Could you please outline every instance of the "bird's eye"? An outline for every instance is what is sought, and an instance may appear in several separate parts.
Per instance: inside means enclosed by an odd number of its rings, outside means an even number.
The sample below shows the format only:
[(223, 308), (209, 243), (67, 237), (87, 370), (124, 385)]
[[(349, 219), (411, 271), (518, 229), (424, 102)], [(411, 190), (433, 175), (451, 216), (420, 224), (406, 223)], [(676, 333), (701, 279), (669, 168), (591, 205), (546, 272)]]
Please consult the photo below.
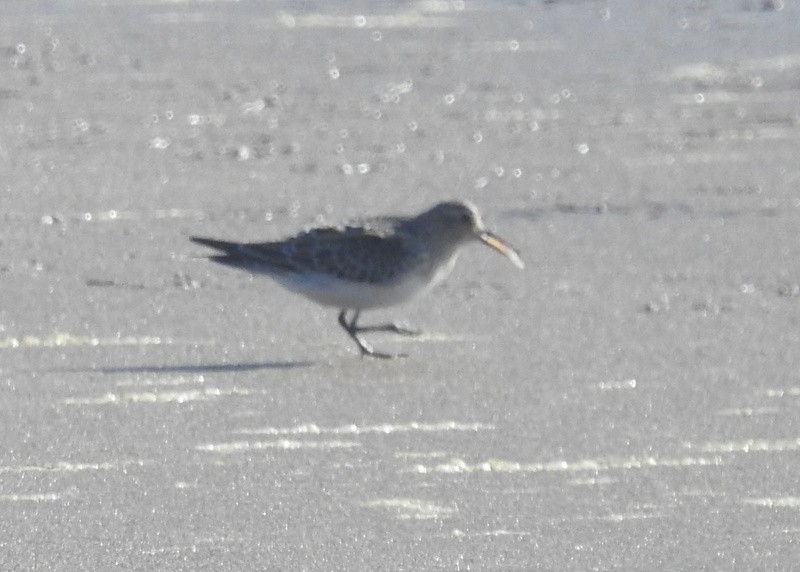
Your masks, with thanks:
[(461, 221), (465, 223), (471, 223), (472, 218), (470, 214), (471, 213), (463, 213), (460, 218), (461, 218)]

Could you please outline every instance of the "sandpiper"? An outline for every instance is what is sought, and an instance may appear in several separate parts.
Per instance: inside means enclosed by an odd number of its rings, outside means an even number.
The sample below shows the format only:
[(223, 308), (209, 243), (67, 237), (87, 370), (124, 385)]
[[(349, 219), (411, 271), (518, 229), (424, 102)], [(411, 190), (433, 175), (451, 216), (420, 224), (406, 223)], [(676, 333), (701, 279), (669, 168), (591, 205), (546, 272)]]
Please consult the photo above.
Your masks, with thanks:
[(480, 241), (501, 253), (520, 269), (525, 266), (513, 248), (485, 228), (477, 208), (469, 202), (442, 202), (416, 216), (405, 217), (389, 216), (367, 219), (356, 224), (310, 229), (283, 241), (258, 243), (236, 243), (192, 236), (191, 241), (219, 250), (224, 254), (210, 257), (213, 261), (271, 277), (286, 288), (320, 304), (339, 308), (338, 322), (359, 347), (362, 356), (390, 358), (399, 356), (376, 351), (360, 334), (364, 332), (381, 331), (413, 336), (419, 332), (393, 324), (373, 326), (358, 326), (358, 320), (363, 310), (393, 306), (404, 302), (430, 289), (449, 274), (455, 264), (460, 247), (470, 242)]

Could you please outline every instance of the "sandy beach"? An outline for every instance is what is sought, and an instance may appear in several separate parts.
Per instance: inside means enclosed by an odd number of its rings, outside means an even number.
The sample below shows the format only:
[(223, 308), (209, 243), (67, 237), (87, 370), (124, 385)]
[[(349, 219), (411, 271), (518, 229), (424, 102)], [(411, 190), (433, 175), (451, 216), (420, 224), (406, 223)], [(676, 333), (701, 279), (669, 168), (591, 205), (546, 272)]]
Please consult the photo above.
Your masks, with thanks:
[[(800, 9), (795, 2), (755, 1), (346, 2), (330, 8), (324, 3), (84, 1), (5, 2), (0, 28), (0, 559), (2, 570), (787, 570), (800, 561), (800, 378)], [(212, 264), (190, 235), (254, 241), (279, 239), (307, 227), (372, 214), (410, 214), (451, 197), (476, 202), (488, 226), (518, 248), (527, 267), (521, 272), (487, 248), (466, 249), (449, 281), (406, 306), (365, 314), (365, 321), (399, 320), (424, 330), (420, 338), (369, 337), (378, 347), (410, 356), (390, 361), (362, 359), (336, 322), (336, 311), (315, 305), (268, 280)]]

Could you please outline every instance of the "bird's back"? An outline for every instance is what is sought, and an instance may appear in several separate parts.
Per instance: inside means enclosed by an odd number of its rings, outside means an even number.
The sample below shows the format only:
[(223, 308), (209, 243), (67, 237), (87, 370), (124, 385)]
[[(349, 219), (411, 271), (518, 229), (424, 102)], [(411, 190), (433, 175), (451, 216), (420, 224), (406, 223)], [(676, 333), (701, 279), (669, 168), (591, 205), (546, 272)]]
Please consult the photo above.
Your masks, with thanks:
[(373, 219), (358, 225), (312, 229), (280, 243), (267, 243), (258, 247), (269, 251), (280, 250), (284, 260), (293, 266), (295, 272), (327, 274), (341, 280), (362, 283), (378, 283), (391, 282), (417, 262), (417, 247), (413, 239), (399, 232), (394, 221), (386, 219)]
[(391, 283), (400, 277), (410, 268), (418, 264), (422, 254), (414, 238), (402, 232), (404, 218), (375, 218), (356, 224), (338, 227), (322, 227), (309, 230), (282, 241), (254, 243), (235, 243), (204, 238), (192, 237), (194, 242), (208, 246), (225, 253), (211, 258), (216, 262), (274, 276), (281, 275), (313, 275), (326, 276), (347, 282), (370, 284)]

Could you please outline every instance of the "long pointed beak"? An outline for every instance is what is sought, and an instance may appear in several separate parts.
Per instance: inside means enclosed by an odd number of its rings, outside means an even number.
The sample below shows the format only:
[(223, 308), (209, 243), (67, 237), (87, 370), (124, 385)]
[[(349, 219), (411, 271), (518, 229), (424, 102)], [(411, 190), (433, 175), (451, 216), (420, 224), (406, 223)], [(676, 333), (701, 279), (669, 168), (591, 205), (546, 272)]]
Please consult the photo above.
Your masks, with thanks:
[(486, 230), (479, 231), (478, 237), (482, 242), (505, 256), (516, 266), (521, 269), (524, 269), (524, 264), (516, 251), (496, 235)]

